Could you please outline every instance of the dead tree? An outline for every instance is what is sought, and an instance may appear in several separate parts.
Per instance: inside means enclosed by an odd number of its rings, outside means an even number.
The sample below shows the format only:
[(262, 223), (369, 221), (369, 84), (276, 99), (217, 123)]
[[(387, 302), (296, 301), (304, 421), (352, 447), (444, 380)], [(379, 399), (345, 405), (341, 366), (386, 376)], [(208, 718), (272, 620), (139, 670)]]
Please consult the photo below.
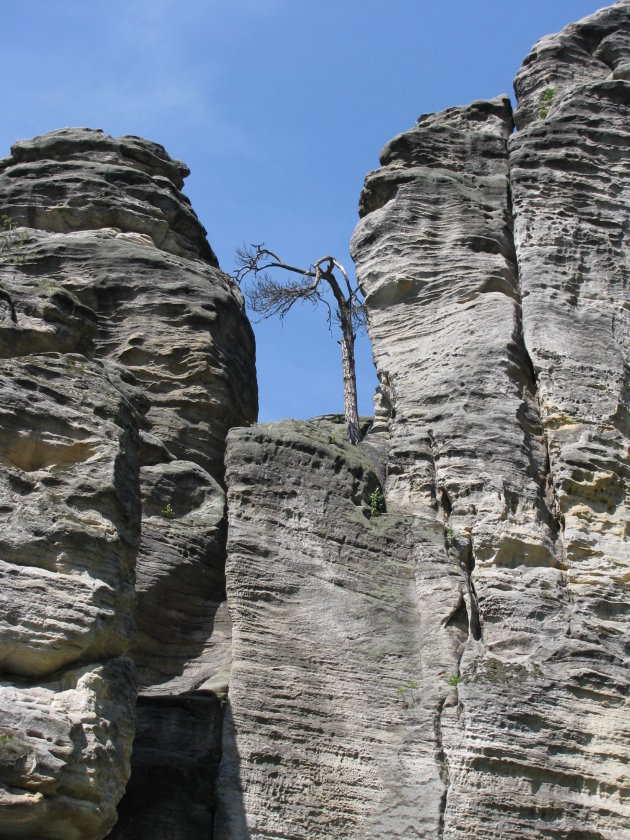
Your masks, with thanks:
[[(245, 289), (246, 299), (251, 309), (265, 318), (278, 314), (282, 320), (297, 301), (308, 301), (315, 305), (322, 303), (328, 309), (329, 326), (334, 320), (340, 325), (344, 400), (344, 410), (348, 439), (355, 446), (361, 439), (358, 416), (354, 347), (357, 330), (365, 325), (365, 311), (358, 287), (353, 288), (344, 267), (332, 256), (323, 256), (308, 268), (296, 267), (283, 262), (278, 255), (260, 244), (237, 249), (236, 255), (237, 269), (235, 276), (239, 283), (247, 276), (252, 276), (252, 281)], [(333, 292), (334, 308), (326, 298), (327, 287)], [(290, 275), (277, 280), (278, 270)], [(336, 278), (336, 270), (342, 276), (342, 282)], [(269, 272), (274, 271), (273, 277)]]

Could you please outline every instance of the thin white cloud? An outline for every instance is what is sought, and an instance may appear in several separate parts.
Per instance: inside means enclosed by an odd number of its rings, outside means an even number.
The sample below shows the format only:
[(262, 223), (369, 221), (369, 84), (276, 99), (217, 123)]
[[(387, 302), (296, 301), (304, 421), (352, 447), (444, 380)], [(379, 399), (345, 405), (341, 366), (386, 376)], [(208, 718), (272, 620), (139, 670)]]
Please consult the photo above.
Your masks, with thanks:
[[(26, 126), (20, 134), (39, 132), (63, 125), (91, 125), (115, 133), (122, 131), (156, 137), (164, 125), (171, 131), (179, 123), (182, 131), (205, 136), (209, 149), (257, 157), (258, 151), (249, 131), (244, 129), (221, 108), (218, 89), (229, 85), (230, 67), (240, 58), (225, 49), (221, 35), (254, 25), (256, 17), (274, 15), (285, 5), (285, 0), (260, 3), (253, 0), (185, 0), (112, 0), (91, 6), (91, 15), (82, 7), (72, 14), (71, 4), (44, 9), (40, 25), (59, 30), (61, 37), (45, 39), (40, 50), (35, 48), (27, 55), (23, 44), (7, 44), (0, 61), (10, 82), (4, 96), (4, 113), (8, 144), (17, 136), (10, 126)], [(215, 30), (215, 42), (203, 43), (203, 32)]]

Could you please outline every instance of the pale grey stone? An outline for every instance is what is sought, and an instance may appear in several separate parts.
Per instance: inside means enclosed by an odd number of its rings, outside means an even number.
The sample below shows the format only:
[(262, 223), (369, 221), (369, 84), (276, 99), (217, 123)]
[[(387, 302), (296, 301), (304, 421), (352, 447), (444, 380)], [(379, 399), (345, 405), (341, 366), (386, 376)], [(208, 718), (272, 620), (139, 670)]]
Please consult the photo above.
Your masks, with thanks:
[(0, 666), (3, 671), (28, 677), (44, 676), (79, 660), (93, 661), (126, 653), (134, 631), (134, 571), (140, 520), (136, 439), (131, 408), (105, 377), (102, 365), (77, 354), (47, 354), (1, 360), (0, 392), (2, 432), (0, 440), (0, 484), (2, 491), (0, 562), (5, 583), (0, 590)]
[(620, 0), (612, 5), (602, 9), (576, 23), (569, 24), (559, 33), (545, 36), (536, 43), (526, 58), (514, 81), (517, 104), (514, 117), (517, 128), (522, 129), (534, 121), (542, 119), (541, 108), (546, 107), (542, 94), (547, 88), (553, 91), (553, 104), (548, 110), (550, 114), (561, 104), (566, 93), (581, 85), (603, 80), (627, 63), (630, 52), (630, 5), (628, 0)]
[[(233, 663), (225, 724), (216, 831), (220, 840), (318, 838), (620, 838), (630, 836), (628, 757), (630, 722), (628, 699), (629, 458), (628, 189), (628, 89), (630, 3), (624, 1), (539, 42), (517, 78), (519, 132), (514, 136), (507, 97), (426, 116), (384, 148), (380, 170), (367, 176), (351, 250), (366, 300), (379, 385), (374, 432), (357, 451), (347, 446), (333, 424), (284, 423), (233, 432), (228, 437), (228, 602), (233, 622)], [(383, 478), (387, 511), (371, 522), (367, 500)], [(556, 91), (543, 116), (542, 92)]]
[(383, 512), (371, 518), (371, 496), (379, 487), (379, 479), (363, 448), (348, 445), (344, 425), (321, 420), (307, 423), (289, 421), (230, 432), (226, 457), (229, 517), (227, 577), (229, 606), (234, 625), (233, 655), (219, 784), (219, 800), (215, 836), (220, 840), (251, 838), (383, 837), (438, 836), (445, 785), (442, 759), (429, 732), (439, 734), (443, 709), (457, 700), (449, 679), (456, 670), (468, 632), (465, 603), (469, 602), (467, 574), (445, 541), (445, 528), (428, 512), (420, 518)]
[(28, 227), (55, 232), (63, 232), (111, 227), (127, 232), (143, 234), (159, 248), (180, 255), (195, 254), (215, 266), (219, 264), (206, 239), (205, 232), (186, 197), (179, 190), (188, 171), (184, 164), (171, 160), (161, 146), (135, 137), (112, 138), (98, 130), (69, 128), (13, 144), (10, 157), (1, 162), (3, 209), (15, 220)]
[[(89, 129), (67, 129), (17, 144), (0, 166), (0, 203), (18, 226), (13, 247), (0, 267), (0, 344), (3, 435), (0, 439), (2, 497), (4, 586), (0, 662), (8, 683), (28, 679), (34, 691), (53, 671), (61, 679), (79, 663), (102, 676), (102, 716), (114, 729), (124, 693), (127, 717), (111, 752), (73, 755), (78, 771), (94, 779), (87, 805), (85, 787), (44, 785), (24, 829), (7, 826), (0, 811), (0, 835), (98, 839), (110, 830), (129, 774), (136, 685), (130, 672), (118, 686), (118, 671), (107, 664), (128, 651), (137, 663), (140, 690), (157, 697), (152, 708), (171, 738), (162, 751), (147, 744), (144, 723), (136, 747), (140, 773), (154, 760), (154, 776), (165, 764), (174, 745), (202, 754), (209, 787), (219, 755), (220, 701), (206, 687), (198, 696), (201, 719), (210, 726), (205, 742), (178, 716), (179, 698), (209, 684), (224, 695), (230, 640), (224, 581), (225, 529), (222, 481), (224, 440), (229, 426), (255, 418), (256, 406), (253, 335), (243, 312), (243, 298), (232, 280), (220, 272), (203, 230), (180, 188), (187, 169), (157, 145), (137, 138), (112, 138)], [(197, 810), (196, 829), (212, 831), (213, 795), (199, 803), (201, 784), (174, 787), (171, 798), (131, 782), (138, 813), (133, 822), (134, 839), (168, 837), (172, 827), (156, 813)], [(92, 714), (68, 690), (78, 737)], [(0, 764), (0, 776), (11, 794), (16, 769)], [(13, 729), (25, 733), (29, 725), (25, 716)], [(145, 522), (139, 539), (141, 504)], [(18, 815), (18, 799), (7, 804)]]
[(143, 502), (143, 538), (138, 560), (138, 636), (134, 649), (140, 690), (146, 695), (182, 694), (198, 687), (220, 669), (231, 641), (231, 630), (225, 604), (224, 560), (225, 552), (225, 495), (218, 483), (201, 467), (191, 462), (173, 461), (169, 463), (142, 468), (140, 476)]
[[(382, 150), (381, 168), (366, 177), (352, 249), (366, 301), (379, 384), (373, 424), (359, 448), (347, 444), (343, 424), (334, 415), (232, 430), (227, 448), (227, 579), (224, 574), (226, 528), (223, 459), (227, 431), (255, 420), (254, 344), (238, 288), (221, 271), (181, 187), (188, 170), (155, 143), (68, 128), (16, 145), (0, 165), (0, 202), (24, 228), (24, 258), (0, 265), (0, 467), (0, 541), (4, 578), (0, 641), (0, 836), (9, 838), (99, 840), (111, 829), (130, 767), (135, 679), (127, 651), (136, 662), (140, 692), (131, 779), (111, 838), (255, 840), (533, 838), (630, 838), (628, 659), (630, 552), (630, 306), (628, 279), (630, 1), (624, 0), (536, 44), (517, 76), (516, 135), (507, 96), (423, 116)], [(216, 821), (214, 781), (221, 752)], [(134, 566), (138, 633), (133, 630)]]
[(116, 821), (116, 805), (128, 780), (131, 747), (135, 726), (133, 665), (129, 659), (111, 659), (106, 663), (97, 663), (65, 671), (49, 681), (15, 680), (0, 682), (0, 824), (2, 837), (12, 840), (101, 840)]

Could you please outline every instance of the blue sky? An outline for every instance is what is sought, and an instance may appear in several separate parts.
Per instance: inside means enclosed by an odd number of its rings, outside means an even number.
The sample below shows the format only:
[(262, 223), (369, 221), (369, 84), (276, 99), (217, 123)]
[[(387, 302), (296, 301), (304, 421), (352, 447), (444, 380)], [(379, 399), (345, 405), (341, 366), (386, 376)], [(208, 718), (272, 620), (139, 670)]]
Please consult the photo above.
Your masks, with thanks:
[[(27, 4), (1, 0), (0, 70), (3, 81), (0, 157), (6, 155), (12, 142), (70, 124), (100, 128), (113, 135), (136, 134), (162, 143), (171, 155), (185, 161), (192, 170), (185, 187), (224, 270), (232, 273), (235, 247), (245, 242), (264, 242), (288, 260), (303, 266), (330, 252), (352, 271), (347, 245), (357, 220), (357, 204), (365, 172), (378, 166), (379, 150), (392, 136), (413, 126), (418, 115), (507, 92), (513, 97), (512, 79), (535, 40), (606, 5), (596, 0), (442, 0), (166, 0), (30, 0)], [(276, 319), (256, 325), (261, 421), (343, 411), (340, 348), (328, 330), (324, 313), (307, 306), (290, 313), (282, 326)], [(376, 383), (368, 340), (362, 339), (358, 348), (359, 411), (372, 414), (371, 396)]]

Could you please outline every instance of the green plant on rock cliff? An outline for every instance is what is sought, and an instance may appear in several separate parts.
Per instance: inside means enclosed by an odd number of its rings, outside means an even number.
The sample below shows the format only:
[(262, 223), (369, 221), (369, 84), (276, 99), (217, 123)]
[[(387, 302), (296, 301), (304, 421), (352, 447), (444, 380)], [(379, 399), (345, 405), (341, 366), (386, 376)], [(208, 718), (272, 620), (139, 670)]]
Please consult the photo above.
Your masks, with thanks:
[(419, 687), (417, 680), (407, 680), (405, 683), (397, 688), (396, 693), (398, 697), (407, 708), (411, 706), (415, 699), (415, 693)]
[(25, 231), (19, 231), (17, 226), (13, 220), (5, 213), (0, 216), (0, 262), (5, 262), (12, 265), (18, 265), (24, 262), (24, 248), (25, 242), (28, 237)]
[(445, 532), (445, 538), (447, 546), (449, 547), (457, 542), (457, 534), (452, 527), (448, 526)]
[(168, 502), (162, 507), (161, 512), (162, 516), (169, 519), (173, 518), (175, 515), (170, 502)]
[(29, 754), (30, 750), (29, 744), (19, 734), (3, 729), (0, 733), (0, 762), (6, 764), (24, 758)]
[(462, 676), (458, 674), (452, 673), (448, 681), (450, 686), (456, 687), (462, 680)]
[(370, 495), (370, 518), (374, 519), (385, 511), (385, 498), (381, 488), (377, 487)]
[(539, 115), (540, 119), (545, 119), (547, 116), (554, 102), (556, 95), (556, 89), (547, 86), (540, 96)]

